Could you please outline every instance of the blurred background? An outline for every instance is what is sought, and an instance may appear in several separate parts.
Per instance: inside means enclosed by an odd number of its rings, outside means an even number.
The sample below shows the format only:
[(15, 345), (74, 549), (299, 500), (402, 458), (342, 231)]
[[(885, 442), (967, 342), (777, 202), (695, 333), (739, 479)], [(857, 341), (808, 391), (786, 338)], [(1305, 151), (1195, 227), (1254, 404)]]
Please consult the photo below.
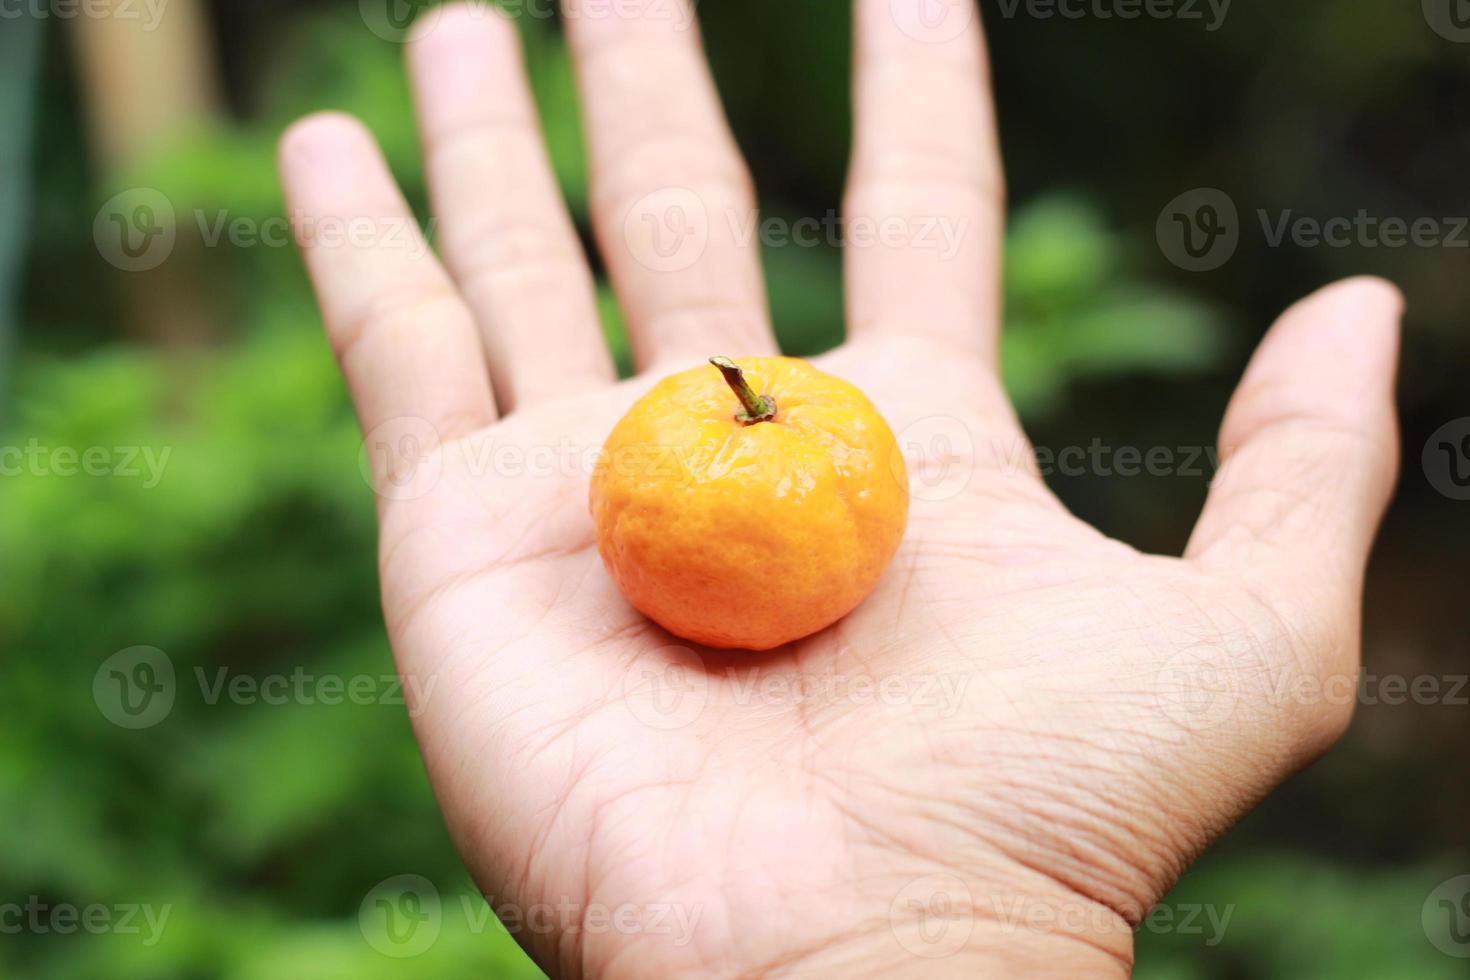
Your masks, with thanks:
[[(273, 164), (274, 139), (294, 116), (325, 107), (358, 113), (376, 133), (421, 215), (425, 189), (400, 61), (409, 0), (16, 0), (0, 17), (0, 798), (0, 976), (28, 978), (454, 978), (540, 975), (478, 900), (444, 833), (401, 706), (383, 677), (393, 670), (377, 607), (372, 494), (359, 472), (359, 436), (286, 227)], [(1210, 445), (1228, 394), (1255, 342), (1284, 305), (1336, 277), (1369, 271), (1394, 279), (1410, 297), (1400, 397), (1404, 431), (1402, 484), (1371, 569), (1366, 606), (1366, 670), (1355, 727), (1337, 751), (1281, 789), (1188, 873), (1167, 903), (1212, 911), (1139, 931), (1139, 978), (1441, 978), (1470, 976), (1470, 755), (1470, 344), (1470, 19), (1461, 0), (1177, 3), (1125, 20), (1126, 1), (1044, 5), (984, 0), (1011, 192), (1005, 377), (1038, 446), (1168, 447), (1178, 464), (1168, 475), (1128, 476), (1093, 465), (1051, 474), (1052, 485), (1082, 517), (1146, 550), (1178, 552), (1208, 488), (1209, 464), (1185, 465), (1185, 450)], [(849, 141), (850, 12), (841, 0), (708, 2), (700, 10), (714, 70), (769, 215), (822, 219), (838, 207)], [(775, 321), (788, 353), (816, 353), (842, 338), (839, 253), (831, 244), (785, 245), (764, 250)], [(587, 234), (583, 158), (568, 58), (549, 0), (514, 0), (553, 156), (581, 229)], [(444, 902), (438, 941), (408, 960), (359, 918), (379, 883), (406, 873), (426, 878)], [(366, 698), (250, 697), (219, 685), (273, 678), (367, 678)], [(1176, 212), (1199, 225), (1223, 199), (1224, 243), (1183, 242)], [(118, 699), (117, 676), (159, 690), (176, 670), (166, 705)], [(616, 304), (603, 295), (608, 336), (627, 364)], [(1312, 241), (1311, 225), (1353, 221), (1334, 241)], [(1388, 218), (1423, 231), (1406, 242)]]

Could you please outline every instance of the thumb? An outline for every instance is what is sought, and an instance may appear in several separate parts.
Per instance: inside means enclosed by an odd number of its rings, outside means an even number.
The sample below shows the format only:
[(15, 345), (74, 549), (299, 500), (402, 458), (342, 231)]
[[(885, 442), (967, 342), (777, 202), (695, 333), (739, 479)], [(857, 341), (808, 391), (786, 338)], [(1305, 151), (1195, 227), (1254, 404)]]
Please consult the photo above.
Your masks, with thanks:
[(1331, 285), (1295, 305), (1275, 324), (1259, 348), (1230, 403), (1220, 436), (1221, 468), (1185, 554), (1200, 565), (1244, 575), (1271, 592), (1324, 588), (1337, 609), (1355, 609), (1367, 556), (1397, 475), (1398, 441), (1393, 396), (1403, 298), (1394, 286), (1376, 278), (1356, 278)]

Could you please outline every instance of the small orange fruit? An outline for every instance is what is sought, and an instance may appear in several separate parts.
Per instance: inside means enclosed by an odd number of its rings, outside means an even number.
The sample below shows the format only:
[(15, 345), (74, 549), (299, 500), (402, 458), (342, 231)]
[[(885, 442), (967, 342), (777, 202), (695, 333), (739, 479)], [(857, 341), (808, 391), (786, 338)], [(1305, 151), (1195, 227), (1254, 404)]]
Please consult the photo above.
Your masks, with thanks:
[(843, 618), (871, 592), (897, 549), (907, 524), (907, 475), (892, 431), (865, 396), (853, 386), (793, 358), (714, 359), (707, 365), (662, 380), (631, 408), (609, 436), (591, 483), (591, 506), (600, 554), (621, 591), (635, 607), (675, 635), (707, 646), (767, 650), (812, 634)]

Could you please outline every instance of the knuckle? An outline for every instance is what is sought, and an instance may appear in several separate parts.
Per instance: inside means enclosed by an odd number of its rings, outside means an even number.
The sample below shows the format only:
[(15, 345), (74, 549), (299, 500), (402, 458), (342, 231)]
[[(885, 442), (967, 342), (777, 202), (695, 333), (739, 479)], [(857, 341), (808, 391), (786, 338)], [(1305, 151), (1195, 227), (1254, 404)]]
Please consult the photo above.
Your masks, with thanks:
[(344, 362), (352, 358), (355, 352), (378, 337), (421, 323), (431, 323), (445, 317), (462, 317), (465, 313), (457, 295), (447, 284), (425, 284), (401, 289), (383, 291), (371, 297), (328, 333), (335, 355)]
[(636, 140), (606, 156), (594, 171), (592, 192), (594, 204), (604, 216), (617, 216), (647, 195), (663, 189), (677, 188), (692, 191), (709, 208), (723, 207), (745, 209), (754, 208), (755, 194), (753, 180), (744, 165), (723, 146), (702, 138), (671, 134)]
[(494, 214), (486, 217), (456, 234), (445, 243), (458, 275), (464, 281), (495, 291), (529, 280), (535, 284), (579, 283), (587, 278), (581, 249), (568, 232), (552, 222), (525, 215)]

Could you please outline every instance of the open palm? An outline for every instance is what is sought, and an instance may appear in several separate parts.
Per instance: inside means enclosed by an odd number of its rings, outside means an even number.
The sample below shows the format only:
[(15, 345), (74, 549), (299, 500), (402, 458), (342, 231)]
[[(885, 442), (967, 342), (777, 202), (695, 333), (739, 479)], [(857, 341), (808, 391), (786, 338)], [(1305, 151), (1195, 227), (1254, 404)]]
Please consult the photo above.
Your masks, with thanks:
[[(1298, 305), (1271, 331), (1230, 408), (1220, 442), (1228, 457), (1184, 559), (1144, 556), (1074, 520), (1045, 488), (995, 373), (1002, 191), (978, 20), (969, 2), (928, 9), (923, 0), (857, 0), (857, 140), (845, 214), (850, 228), (888, 229), (847, 246), (849, 342), (817, 363), (865, 390), (900, 435), (915, 488), (907, 540), (879, 588), (857, 611), (821, 634), (764, 655), (693, 649), (642, 617), (619, 596), (595, 551), (586, 494), (593, 453), (631, 401), (658, 377), (718, 355), (774, 353), (751, 226), (754, 197), (722, 119), (684, 0), (568, 1), (565, 9), (589, 129), (595, 228), (632, 335), (639, 376), (618, 384), (599, 334), (591, 276), (545, 159), (511, 23), (479, 6), (438, 7), (419, 28), (409, 55), (447, 273), (425, 246), (369, 135), (351, 119), (329, 114), (302, 121), (283, 140), (282, 170), (304, 252), (364, 428), (380, 502), (383, 605), (400, 669), (420, 693), (415, 725), (436, 791), (465, 859), (494, 905), (529, 911), (513, 931), (554, 975), (933, 974), (1122, 977), (1132, 962), (1131, 928), (1198, 852), (1281, 779), (1328, 746), (1347, 724), (1357, 661), (1362, 568), (1395, 471), (1392, 394), (1399, 298), (1372, 279), (1339, 284)], [(936, 247), (938, 225), (957, 232), (954, 248)]]

